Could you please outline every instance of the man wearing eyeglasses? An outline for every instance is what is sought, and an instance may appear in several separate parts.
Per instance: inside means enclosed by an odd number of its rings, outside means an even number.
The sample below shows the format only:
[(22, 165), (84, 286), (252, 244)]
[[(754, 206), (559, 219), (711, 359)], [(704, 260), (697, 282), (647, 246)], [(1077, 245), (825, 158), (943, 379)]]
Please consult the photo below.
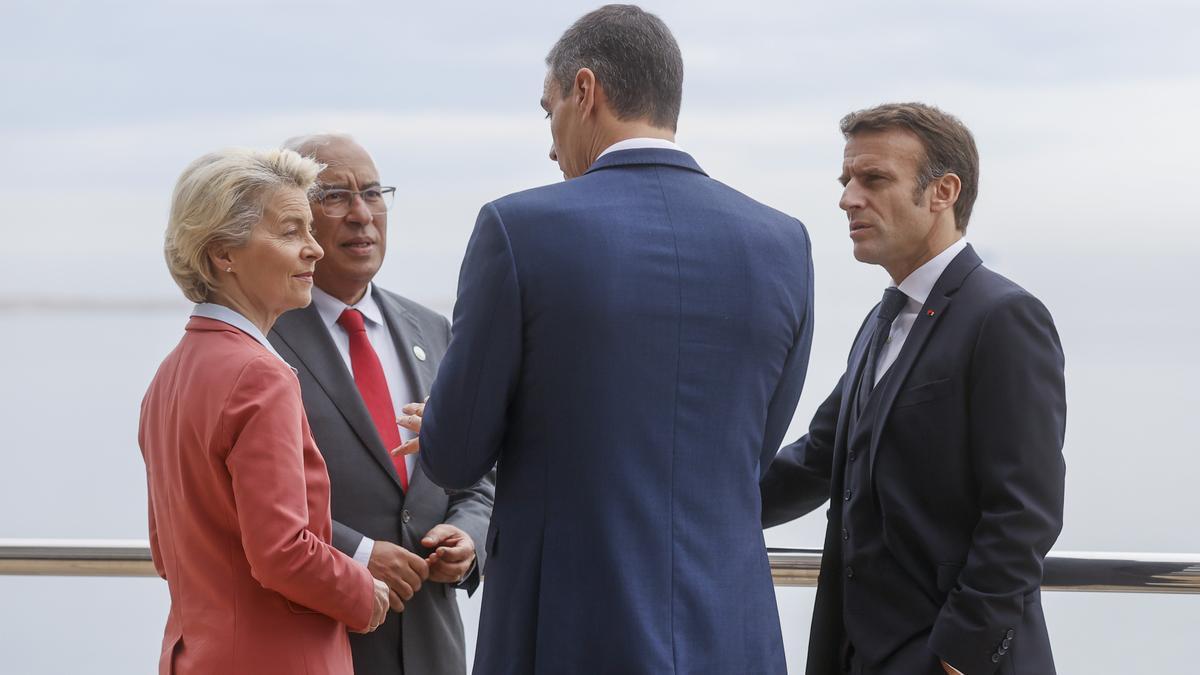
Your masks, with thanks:
[(491, 475), (469, 489), (450, 493), (430, 482), (412, 456), (392, 456), (389, 452), (415, 436), (417, 421), (405, 422), (404, 405), (425, 399), (449, 340), (450, 324), (438, 313), (371, 283), (385, 258), (388, 212), (396, 188), (382, 185), (371, 155), (351, 138), (337, 133), (291, 138), (285, 146), (325, 164), (311, 202), (316, 238), (326, 253), (314, 274), (313, 303), (279, 318), (269, 338), (281, 355), (297, 370), (309, 424), (330, 472), (334, 545), (363, 564), (401, 597), (406, 606), (370, 635), (350, 635), (355, 671), (359, 674), (461, 674), (466, 672), (463, 628), (454, 592), (455, 588), (472, 593), (479, 584), (484, 555), (481, 543), (488, 527), (494, 491)]

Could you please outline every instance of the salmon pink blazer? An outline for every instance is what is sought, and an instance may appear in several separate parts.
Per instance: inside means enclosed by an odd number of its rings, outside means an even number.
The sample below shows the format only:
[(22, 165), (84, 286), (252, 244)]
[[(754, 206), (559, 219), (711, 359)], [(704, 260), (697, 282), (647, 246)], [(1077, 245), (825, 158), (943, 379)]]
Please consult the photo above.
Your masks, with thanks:
[(332, 547), (329, 481), (326, 466), (311, 436), (296, 375), (283, 361), (247, 333), (223, 321), (193, 315), (179, 344), (163, 361), (142, 402), (139, 439), (147, 470), (150, 542), (155, 568), (168, 584), (171, 600), (160, 660), (159, 674), (284, 675), (351, 674), (353, 670), (346, 628), (363, 630), (372, 618), (374, 585), (367, 569)]

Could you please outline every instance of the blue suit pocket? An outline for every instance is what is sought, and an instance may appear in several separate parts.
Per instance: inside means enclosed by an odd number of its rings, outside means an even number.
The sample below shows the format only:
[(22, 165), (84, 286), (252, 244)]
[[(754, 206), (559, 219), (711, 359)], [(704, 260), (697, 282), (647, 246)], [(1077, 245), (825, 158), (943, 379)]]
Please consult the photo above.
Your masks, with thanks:
[(953, 388), (950, 379), (946, 378), (917, 385), (901, 391), (895, 398), (892, 409), (916, 405), (940, 399), (951, 395)]

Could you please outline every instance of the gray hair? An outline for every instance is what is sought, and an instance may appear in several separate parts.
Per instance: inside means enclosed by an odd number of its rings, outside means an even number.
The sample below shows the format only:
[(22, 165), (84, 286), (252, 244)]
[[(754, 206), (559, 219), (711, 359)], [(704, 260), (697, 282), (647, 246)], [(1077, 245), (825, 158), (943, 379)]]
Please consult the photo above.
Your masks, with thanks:
[(281, 188), (295, 188), (308, 193), (315, 188), (315, 179), (324, 166), (287, 149), (259, 150), (233, 148), (207, 154), (192, 162), (182, 173), (175, 186), (165, 238), (164, 253), (170, 274), (188, 299), (197, 303), (209, 300), (217, 283), (208, 256), (209, 249), (215, 245), (237, 248), (249, 240), (253, 227), (261, 221), (266, 202)]
[(333, 131), (326, 131), (295, 136), (288, 139), (281, 145), (283, 149), (291, 150), (305, 157), (315, 157), (317, 152), (321, 149), (339, 141), (356, 143), (355, 139), (348, 133)]
[(676, 130), (682, 99), (683, 65), (680, 49), (669, 29), (658, 17), (635, 6), (614, 4), (604, 6), (587, 14), (574, 23), (559, 39), (546, 57), (546, 63), (565, 96), (571, 91), (577, 71), (587, 67), (594, 73), (619, 119), (647, 119), (656, 127)]

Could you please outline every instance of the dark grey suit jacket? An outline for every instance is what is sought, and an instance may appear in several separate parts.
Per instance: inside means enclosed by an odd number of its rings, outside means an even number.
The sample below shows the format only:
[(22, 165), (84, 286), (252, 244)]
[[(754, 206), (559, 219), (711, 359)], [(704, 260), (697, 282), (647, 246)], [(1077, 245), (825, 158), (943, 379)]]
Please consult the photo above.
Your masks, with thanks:
[[(448, 492), (429, 481), (418, 461), (411, 477), (408, 493), (402, 491), (397, 474), (351, 376), (314, 305), (281, 315), (268, 338), (283, 358), (298, 370), (305, 408), (315, 440), (327, 463), (332, 488), (333, 544), (352, 557), (363, 537), (394, 542), (425, 557), (430, 552), (419, 545), (421, 537), (436, 524), (447, 522), (465, 531), (476, 543), (477, 563), (474, 571), (458, 586), (472, 593), (479, 584), (485, 559), (484, 543), (493, 504), (494, 482), (492, 474), (470, 489)], [(404, 673), (459, 675), (466, 672), (463, 626), (452, 586), (427, 581), (400, 614), (393, 614), (372, 634), (350, 636), (356, 674), (363, 675)], [(438, 313), (388, 291), (373, 286), (373, 295), (383, 314), (415, 396), (422, 400), (428, 393), (449, 340), (450, 323)], [(415, 356), (413, 347), (420, 347), (426, 357), (422, 360)]]

